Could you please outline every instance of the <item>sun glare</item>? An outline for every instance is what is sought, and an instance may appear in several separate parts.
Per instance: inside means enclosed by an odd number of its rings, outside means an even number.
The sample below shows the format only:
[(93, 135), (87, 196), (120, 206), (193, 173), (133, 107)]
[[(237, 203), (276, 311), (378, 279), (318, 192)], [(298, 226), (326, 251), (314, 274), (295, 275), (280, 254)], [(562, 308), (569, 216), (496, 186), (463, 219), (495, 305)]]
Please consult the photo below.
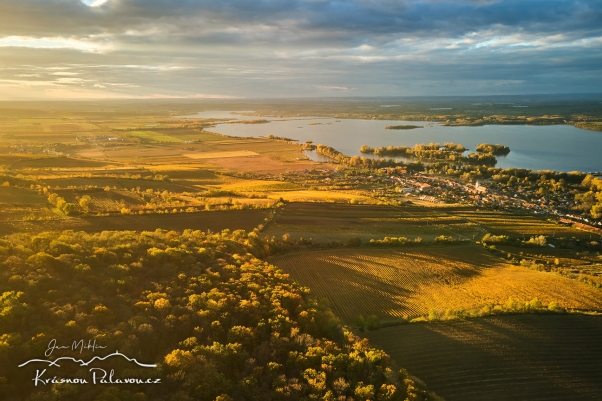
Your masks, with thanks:
[(101, 6), (107, 2), (109, 0), (82, 0), (80, 1), (90, 7), (97, 7)]

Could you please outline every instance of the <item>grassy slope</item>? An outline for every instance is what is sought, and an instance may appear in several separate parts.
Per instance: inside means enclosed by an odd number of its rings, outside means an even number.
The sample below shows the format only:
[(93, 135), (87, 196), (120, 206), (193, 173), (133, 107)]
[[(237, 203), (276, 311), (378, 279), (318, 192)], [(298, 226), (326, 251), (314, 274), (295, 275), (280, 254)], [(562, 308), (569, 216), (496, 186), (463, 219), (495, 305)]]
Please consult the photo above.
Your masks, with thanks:
[(384, 319), (396, 317), (426, 315), (432, 308), (441, 313), (448, 309), (473, 309), (492, 304), (502, 304), (510, 297), (522, 301), (528, 301), (537, 297), (545, 304), (555, 300), (565, 307), (598, 310), (602, 309), (602, 292), (595, 288), (555, 274), (536, 271), (502, 262), (480, 248), (474, 247), (459, 246), (444, 248), (368, 249), (354, 250), (344, 249), (283, 255), (272, 259), (273, 263), (281, 268), (302, 284), (310, 287), (317, 296), (328, 298), (335, 313), (348, 321), (354, 321), (358, 316), (374, 314)]

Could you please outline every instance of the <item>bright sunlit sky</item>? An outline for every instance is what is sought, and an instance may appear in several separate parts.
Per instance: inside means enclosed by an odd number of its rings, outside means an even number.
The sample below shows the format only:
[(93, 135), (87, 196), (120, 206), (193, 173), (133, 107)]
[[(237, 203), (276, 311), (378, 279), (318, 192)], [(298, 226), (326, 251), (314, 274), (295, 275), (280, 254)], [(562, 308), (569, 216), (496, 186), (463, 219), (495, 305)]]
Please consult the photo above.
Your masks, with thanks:
[(0, 100), (104, 98), (192, 98), (462, 95), (602, 92), (602, 1), (512, 0), (420, 0), (339, 0), (0, 0)]

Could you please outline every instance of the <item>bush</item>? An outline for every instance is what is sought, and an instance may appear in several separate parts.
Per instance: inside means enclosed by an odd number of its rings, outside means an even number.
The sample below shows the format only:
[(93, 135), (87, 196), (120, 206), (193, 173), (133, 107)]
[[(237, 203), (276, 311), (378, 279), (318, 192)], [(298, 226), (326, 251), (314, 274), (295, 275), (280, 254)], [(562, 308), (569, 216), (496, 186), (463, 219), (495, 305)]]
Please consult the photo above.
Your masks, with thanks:
[(545, 236), (541, 235), (540, 236), (532, 237), (527, 241), (523, 241), (523, 244), (527, 246), (532, 246), (545, 247), (547, 244), (547, 239)]
[(371, 239), (369, 243), (373, 246), (401, 246), (405, 245), (410, 241), (405, 237), (385, 237), (385, 238), (381, 240), (376, 239)]
[(553, 312), (561, 312), (565, 310), (560, 306), (558, 302), (554, 301), (551, 301), (548, 305), (548, 310), (552, 311)]
[(446, 244), (453, 243), (454, 241), (453, 237), (449, 236), (442, 235), (440, 236), (435, 238), (435, 243), (442, 243)]
[(509, 237), (504, 235), (500, 235), (498, 236), (487, 233), (482, 239), (481, 242), (484, 243), (500, 243), (504, 244), (509, 242), (510, 238)]
[(363, 316), (361, 314), (356, 320), (356, 325), (362, 333), (365, 330), (366, 326), (366, 322)]
[(77, 207), (74, 203), (70, 203), (64, 202), (66, 203), (62, 203), (60, 208), (61, 212), (65, 214), (66, 215), (70, 215), (76, 212), (78, 208)]
[(362, 244), (362, 240), (358, 237), (354, 236), (345, 242), (345, 246), (348, 247), (352, 247), (356, 248), (361, 246)]
[(380, 326), (380, 320), (377, 316), (372, 314), (373, 315), (368, 316), (366, 320), (366, 328), (369, 330), (375, 330), (379, 328)]

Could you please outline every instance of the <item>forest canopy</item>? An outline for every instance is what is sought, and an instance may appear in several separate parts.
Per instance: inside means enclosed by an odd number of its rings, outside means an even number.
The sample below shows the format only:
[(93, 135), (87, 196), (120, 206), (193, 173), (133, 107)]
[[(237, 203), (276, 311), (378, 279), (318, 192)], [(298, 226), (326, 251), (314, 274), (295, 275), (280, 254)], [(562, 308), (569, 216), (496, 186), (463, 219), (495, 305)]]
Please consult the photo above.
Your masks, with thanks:
[[(257, 233), (240, 231), (215, 233), (188, 230), (181, 232), (157, 230), (152, 232), (105, 232), (94, 234), (69, 231), (34, 235), (16, 234), (0, 240), (0, 384), (0, 398), (11, 397), (26, 400), (148, 400), (265, 400), (290, 399), (419, 400), (428, 397), (405, 372), (394, 367), (385, 352), (373, 348), (346, 330), (328, 308), (311, 298), (308, 288), (297, 285), (278, 269), (257, 258), (270, 252), (271, 245), (259, 239)], [(16, 369), (24, 361), (42, 356), (52, 338), (62, 345), (77, 339), (92, 339), (104, 347), (103, 356), (116, 350), (145, 363), (158, 363), (151, 375), (162, 380), (160, 385), (84, 386), (73, 384), (53, 384), (41, 389), (31, 384), (34, 366)], [(50, 376), (85, 377), (89, 368), (64, 364), (60, 370), (48, 371)], [(129, 377), (149, 376), (148, 369), (112, 362), (111, 368)], [(76, 352), (66, 351), (60, 355), (82, 356)]]

